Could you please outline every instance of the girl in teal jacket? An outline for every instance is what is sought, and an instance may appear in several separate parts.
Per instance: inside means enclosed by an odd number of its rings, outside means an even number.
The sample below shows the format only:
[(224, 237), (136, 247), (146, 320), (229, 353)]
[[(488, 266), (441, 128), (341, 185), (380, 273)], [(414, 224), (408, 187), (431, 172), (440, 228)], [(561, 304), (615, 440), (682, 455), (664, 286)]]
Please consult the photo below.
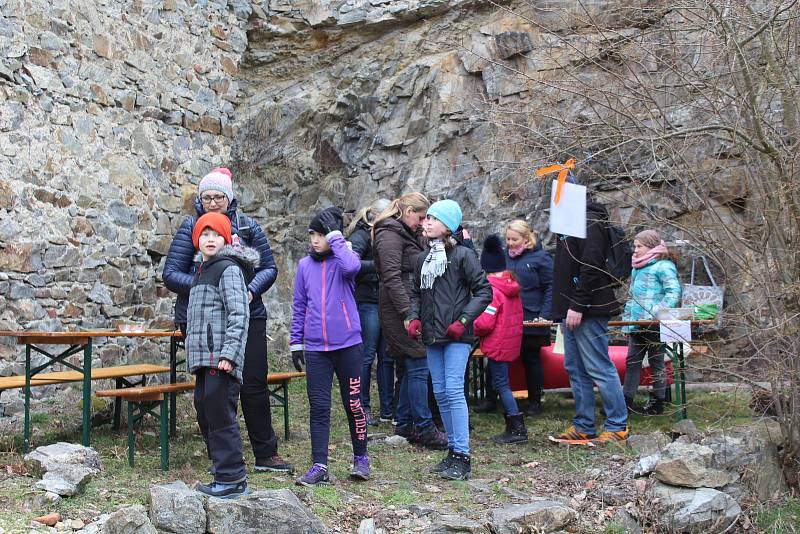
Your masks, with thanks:
[[(672, 260), (672, 256), (658, 233), (653, 230), (645, 230), (635, 236), (630, 288), (622, 319), (627, 321), (656, 320), (661, 309), (678, 307), (681, 297), (681, 288), (675, 264)], [(643, 358), (647, 355), (653, 378), (653, 392), (651, 399), (643, 409), (643, 413), (650, 415), (663, 413), (663, 404), (666, 385), (666, 377), (664, 371), (664, 343), (660, 343), (660, 336), (657, 328), (643, 328), (636, 326), (627, 326), (623, 328), (629, 333), (629, 345), (626, 364), (626, 371), (623, 390), (629, 410), (633, 409), (633, 401), (639, 385)]]

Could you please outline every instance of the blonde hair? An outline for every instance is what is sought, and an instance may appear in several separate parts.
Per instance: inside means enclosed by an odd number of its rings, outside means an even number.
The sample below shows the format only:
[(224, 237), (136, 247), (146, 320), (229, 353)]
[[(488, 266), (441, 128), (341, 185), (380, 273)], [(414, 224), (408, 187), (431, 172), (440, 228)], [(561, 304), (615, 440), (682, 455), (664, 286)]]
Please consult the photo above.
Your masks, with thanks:
[(381, 221), (391, 218), (395, 218), (399, 219), (406, 210), (410, 207), (416, 212), (427, 210), (430, 206), (430, 201), (422, 193), (416, 192), (412, 192), (391, 201), (388, 207), (375, 218), (372, 224), (374, 233), (374, 227), (378, 225)]
[(520, 234), (527, 243), (526, 248), (531, 249), (535, 249), (538, 241), (535, 232), (530, 227), (527, 222), (521, 219), (517, 219), (510, 222), (506, 225), (506, 231), (510, 230)]
[(370, 205), (362, 208), (356, 212), (346, 230), (346, 236), (349, 237), (354, 232), (360, 220), (362, 221), (371, 227), (374, 223), (376, 216), (380, 214), (390, 203), (389, 199), (381, 198), (371, 203)]

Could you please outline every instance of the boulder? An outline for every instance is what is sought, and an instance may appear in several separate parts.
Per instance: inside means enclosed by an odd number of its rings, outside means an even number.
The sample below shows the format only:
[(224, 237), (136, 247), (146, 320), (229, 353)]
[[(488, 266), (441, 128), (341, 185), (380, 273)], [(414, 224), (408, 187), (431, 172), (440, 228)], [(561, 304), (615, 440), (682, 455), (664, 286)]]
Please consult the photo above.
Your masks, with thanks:
[(248, 496), (233, 500), (226, 500), (211, 498), (207, 500), (207, 533), (212, 534), (261, 534), (265, 530), (265, 525), (269, 525), (269, 531), (278, 534), (300, 532), (305, 534), (326, 533), (328, 529), (310, 510), (301, 503), (294, 493), (286, 489), (257, 491)]
[(658, 480), (671, 485), (694, 488), (707, 487), (722, 487), (735, 479), (729, 473), (711, 467), (713, 452), (710, 448), (702, 445), (674, 442), (665, 447), (658, 462), (655, 467), (655, 475)]
[(577, 518), (577, 512), (571, 508), (557, 501), (541, 500), (530, 503), (510, 505), (503, 508), (492, 510), (489, 515), (489, 528), (495, 534), (515, 534), (519, 532), (554, 532), (563, 528)]
[(656, 508), (661, 514), (662, 527), (671, 532), (721, 533), (730, 527), (737, 519), (742, 511), (738, 503), (730, 496), (720, 491), (710, 488), (687, 489), (670, 486), (656, 482), (649, 491), (649, 496)]
[(24, 461), (27, 468), (33, 475), (43, 478), (35, 484), (37, 488), (63, 496), (71, 496), (80, 493), (83, 487), (102, 467), (98, 453), (93, 448), (69, 443), (60, 442), (47, 446), (39, 447), (24, 457)]
[(646, 434), (638, 434), (629, 436), (626, 444), (632, 451), (641, 456), (653, 455), (659, 453), (661, 449), (667, 445), (670, 441), (669, 437), (662, 432), (653, 432)]
[(150, 487), (150, 505), (149, 516), (152, 523), (157, 529), (164, 532), (180, 534), (204, 534), (206, 530), (206, 514), (203, 496), (198, 492), (190, 488), (181, 480), (168, 484), (155, 485)]
[(104, 514), (96, 521), (87, 525), (82, 529), (77, 531), (76, 534), (159, 534), (148, 518), (147, 512), (143, 506), (139, 505), (125, 506), (110, 514)]

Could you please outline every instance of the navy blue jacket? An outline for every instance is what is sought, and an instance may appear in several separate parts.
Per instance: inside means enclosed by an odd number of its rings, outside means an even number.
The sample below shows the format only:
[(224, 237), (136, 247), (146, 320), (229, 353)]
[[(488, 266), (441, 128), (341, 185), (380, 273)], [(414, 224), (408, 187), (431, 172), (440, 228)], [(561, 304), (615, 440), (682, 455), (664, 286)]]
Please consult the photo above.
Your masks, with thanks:
[[(541, 317), (550, 320), (552, 297), (553, 261), (549, 254), (538, 243), (534, 249), (528, 249), (519, 256), (515, 258), (510, 257), (506, 249), (506, 265), (508, 270), (514, 273), (520, 285), (524, 316), (525, 322)], [(550, 335), (550, 328), (525, 328), (524, 335)]]
[[(244, 245), (257, 250), (260, 256), (260, 265), (255, 270), (255, 275), (246, 288), (254, 295), (250, 306), (250, 320), (267, 318), (266, 310), (261, 297), (274, 283), (277, 277), (277, 268), (266, 236), (258, 224), (248, 216), (236, 214), (237, 200), (233, 199), (226, 214), (232, 220), (233, 234), (239, 235)], [(192, 240), (192, 231), (196, 218), (188, 217), (181, 225), (173, 239), (164, 266), (163, 277), (166, 287), (177, 294), (174, 319), (176, 324), (186, 324), (189, 295), (197, 267), (194, 261), (196, 252)], [(205, 213), (201, 202), (198, 197), (195, 201), (195, 207), (198, 217)]]

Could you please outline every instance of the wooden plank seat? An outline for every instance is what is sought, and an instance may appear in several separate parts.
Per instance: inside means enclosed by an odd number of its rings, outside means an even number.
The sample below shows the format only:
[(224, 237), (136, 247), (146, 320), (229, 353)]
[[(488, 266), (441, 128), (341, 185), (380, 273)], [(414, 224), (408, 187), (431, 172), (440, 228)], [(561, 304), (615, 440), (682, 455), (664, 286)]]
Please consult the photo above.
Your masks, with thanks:
[[(95, 394), (99, 397), (111, 397), (127, 401), (127, 430), (128, 462), (130, 466), (134, 468), (134, 456), (135, 448), (134, 425), (148, 413), (159, 419), (160, 430), (159, 434), (161, 454), (161, 469), (166, 472), (169, 468), (169, 395), (180, 392), (193, 390), (195, 386), (194, 381), (169, 384), (160, 384), (99, 391)], [(160, 408), (158, 415), (154, 411), (156, 407)]]
[[(180, 383), (120, 388), (109, 390), (103, 390), (96, 393), (97, 397), (108, 397), (128, 401), (127, 421), (128, 429), (128, 464), (134, 468), (135, 439), (134, 434), (134, 425), (148, 413), (160, 420), (161, 469), (165, 471), (169, 469), (169, 445), (168, 441), (169, 425), (168, 398), (176, 393), (193, 390), (195, 386), (194, 380)], [(267, 377), (268, 391), (270, 396), (278, 400), (283, 408), (285, 438), (289, 439), (289, 422), (288, 385), (293, 379), (305, 377), (305, 372), (294, 372), (269, 373)], [(155, 408), (159, 408), (159, 413), (155, 413)]]
[[(110, 367), (96, 368), (91, 369), (91, 380), (110, 379), (118, 379), (133, 376), (139, 376), (169, 372), (169, 367), (150, 364), (136, 364)], [(62, 372), (41, 373), (34, 375), (30, 378), (31, 386), (47, 385), (83, 381), (83, 374), (78, 371), (60, 371)], [(0, 377), (0, 390), (24, 388), (26, 383), (25, 376)]]

